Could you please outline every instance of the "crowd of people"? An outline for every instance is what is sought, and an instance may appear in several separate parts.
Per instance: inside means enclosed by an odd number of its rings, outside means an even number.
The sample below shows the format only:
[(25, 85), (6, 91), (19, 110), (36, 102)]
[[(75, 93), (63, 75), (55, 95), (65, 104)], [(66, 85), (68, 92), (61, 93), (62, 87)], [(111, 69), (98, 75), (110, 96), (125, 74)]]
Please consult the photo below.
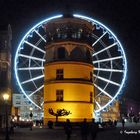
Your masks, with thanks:
[[(98, 122), (97, 124), (93, 118), (91, 123), (89, 123), (88, 124), (87, 119), (84, 119), (83, 122), (82, 122), (80, 127), (81, 131), (81, 136), (82, 140), (87, 140), (88, 137), (91, 133), (91, 136), (92, 140), (94, 140), (95, 139), (98, 132), (99, 127)], [(72, 125), (69, 119), (67, 119), (64, 127), (65, 132), (67, 136), (67, 140), (70, 140), (72, 132)]]

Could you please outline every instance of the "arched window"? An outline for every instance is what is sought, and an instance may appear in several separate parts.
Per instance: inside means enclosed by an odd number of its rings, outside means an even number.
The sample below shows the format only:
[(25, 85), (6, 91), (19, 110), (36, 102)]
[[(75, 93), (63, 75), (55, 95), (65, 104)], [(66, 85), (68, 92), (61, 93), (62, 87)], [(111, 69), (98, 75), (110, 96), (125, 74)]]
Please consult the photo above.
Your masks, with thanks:
[(64, 47), (59, 47), (57, 51), (58, 59), (64, 59), (66, 54), (66, 51)]
[(70, 58), (73, 60), (82, 60), (80, 61), (84, 60), (84, 54), (80, 48), (77, 47), (73, 49), (70, 55)]

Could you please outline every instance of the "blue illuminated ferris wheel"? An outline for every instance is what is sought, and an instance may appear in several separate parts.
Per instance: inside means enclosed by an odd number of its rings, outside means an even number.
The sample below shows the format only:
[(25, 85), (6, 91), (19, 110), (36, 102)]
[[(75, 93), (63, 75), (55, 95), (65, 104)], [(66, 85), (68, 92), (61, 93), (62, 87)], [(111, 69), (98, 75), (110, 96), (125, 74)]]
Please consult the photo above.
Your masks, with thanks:
[[(125, 83), (127, 71), (127, 63), (125, 53), (123, 48), (120, 42), (115, 35), (110, 29), (100, 22), (91, 18), (82, 15), (74, 14), (72, 18), (78, 18), (82, 20), (85, 20), (91, 23), (95, 28), (95, 29), (91, 35), (94, 41), (92, 44), (94, 51), (92, 55), (93, 59), (94, 71), (93, 77), (95, 78), (93, 83), (95, 88), (95, 106), (96, 104), (95, 112), (99, 112), (111, 104), (116, 98), (120, 93)], [(47, 41), (46, 38), (47, 38), (46, 33), (46, 29), (45, 25), (49, 22), (54, 19), (58, 19), (63, 17), (63, 15), (58, 15), (46, 19), (40, 22), (31, 28), (24, 36), (20, 42), (17, 49), (14, 62), (14, 66), (16, 79), (20, 89), (23, 94), (27, 97), (29, 101), (37, 107), (41, 109), (43, 102), (39, 105), (33, 97), (36, 95), (42, 96), (44, 85), (43, 86), (44, 80), (44, 66), (46, 55), (45, 48), (44, 48)]]

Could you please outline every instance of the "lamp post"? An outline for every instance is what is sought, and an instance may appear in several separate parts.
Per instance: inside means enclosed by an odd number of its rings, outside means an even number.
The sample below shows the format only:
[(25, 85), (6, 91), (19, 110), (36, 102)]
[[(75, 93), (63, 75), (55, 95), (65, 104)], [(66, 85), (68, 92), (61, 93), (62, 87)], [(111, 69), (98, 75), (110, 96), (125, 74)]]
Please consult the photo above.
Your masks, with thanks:
[(30, 109), (30, 117), (31, 119), (30, 130), (32, 130), (33, 122), (32, 121), (33, 113), (32, 112), (33, 108), (31, 106)]
[(3, 93), (3, 98), (5, 102), (5, 112), (6, 122), (5, 120), (6, 124), (6, 127), (5, 140), (9, 140), (9, 136), (8, 127), (8, 110), (7, 106), (8, 108), (7, 103), (9, 99), (9, 96), (6, 92), (4, 95)]

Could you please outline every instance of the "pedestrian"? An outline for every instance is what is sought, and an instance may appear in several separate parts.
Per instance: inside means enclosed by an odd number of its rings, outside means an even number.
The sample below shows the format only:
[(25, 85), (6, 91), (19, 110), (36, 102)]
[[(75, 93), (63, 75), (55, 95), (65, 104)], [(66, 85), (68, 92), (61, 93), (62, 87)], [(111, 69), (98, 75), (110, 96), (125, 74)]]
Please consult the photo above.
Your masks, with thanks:
[(95, 122), (95, 119), (92, 119), (92, 124), (91, 122), (90, 128), (91, 136), (92, 140), (95, 140), (96, 137), (99, 129), (99, 127), (98, 123)]
[(125, 122), (125, 121), (122, 117), (122, 128), (124, 128)]
[(117, 120), (114, 120), (114, 127), (118, 126), (117, 125)]
[(33, 124), (32, 120), (29, 125), (31, 132), (32, 130)]
[(14, 123), (11, 119), (10, 126), (11, 124), (10, 129), (10, 133), (13, 134), (14, 134)]
[(71, 123), (69, 119), (67, 119), (64, 127), (66, 135), (67, 135), (67, 140), (70, 140), (72, 131), (72, 127)]
[(81, 132), (82, 140), (87, 140), (87, 139), (89, 132), (89, 126), (87, 122), (87, 118), (86, 120), (85, 118), (81, 125)]

